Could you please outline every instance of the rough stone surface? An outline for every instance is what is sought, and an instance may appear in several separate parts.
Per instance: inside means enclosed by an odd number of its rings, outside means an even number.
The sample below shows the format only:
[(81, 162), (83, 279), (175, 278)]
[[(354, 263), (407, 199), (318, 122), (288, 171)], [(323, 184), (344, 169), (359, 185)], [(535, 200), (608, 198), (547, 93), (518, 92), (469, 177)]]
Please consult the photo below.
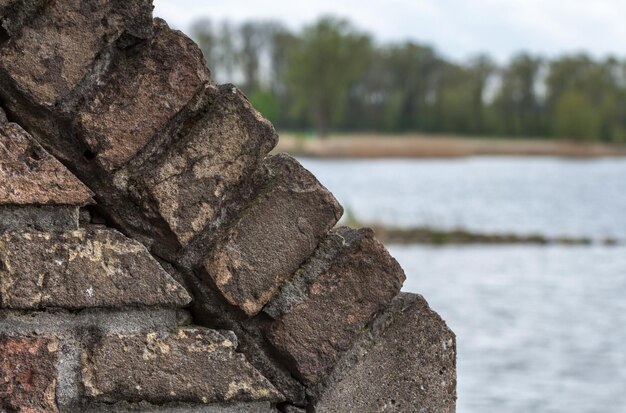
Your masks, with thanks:
[[(151, 0), (0, 0), (0, 108), (0, 149), (0, 330), (10, 342), (18, 337), (55, 337), (48, 364), (38, 355), (46, 347), (23, 341), (15, 352), (0, 340), (0, 411), (120, 412), (129, 411), (180, 412), (422, 411), (449, 412), (454, 408), (454, 365), (453, 339), (437, 347), (451, 332), (417, 299), (401, 296), (388, 308), (404, 277), (398, 265), (367, 230), (331, 229), (343, 211), (331, 194), (292, 158), (282, 155), (266, 158), (278, 139), (273, 127), (254, 110), (244, 95), (232, 85), (213, 86), (199, 50), (184, 35), (151, 18)], [(55, 176), (56, 169), (42, 170), (41, 161), (53, 160), (7, 119), (21, 124), (41, 145), (95, 192), (98, 204), (81, 207), (92, 198)], [(35, 362), (33, 369), (53, 373), (13, 379), (23, 371), (6, 354)], [(211, 329), (183, 328), (195, 322)], [(190, 299), (185, 288), (194, 294), (194, 302), (184, 310)], [(64, 169), (58, 169), (70, 181), (75, 178)], [(119, 228), (128, 238), (104, 226)]]
[(45, 11), (21, 30), (20, 34), (11, 41), (0, 48), (0, 76), (8, 79), (35, 104), (46, 107), (52, 107), (70, 94), (88, 73), (93, 66), (97, 56), (108, 46), (121, 39), (124, 44), (132, 38), (144, 39), (150, 37), (152, 4), (149, 0), (96, 0), (87, 2), (82, 0), (65, 0), (63, 1), (51, 1)]
[(373, 326), (371, 330), (337, 366), (315, 404), (315, 413), (345, 412), (383, 412), (406, 413), (424, 412), (455, 413), (456, 395), (456, 349), (455, 336), (421, 296), (403, 293), (395, 299), (387, 312)]
[(51, 156), (20, 127), (15, 124), (6, 124), (0, 127), (0, 205), (74, 205), (81, 206), (90, 202), (93, 194), (73, 175), (58, 161)]
[(205, 273), (231, 304), (239, 306), (247, 315), (256, 314), (274, 296), (281, 286), (315, 250), (320, 240), (336, 223), (344, 211), (332, 195), (306, 170), (294, 159), (287, 155), (277, 155), (270, 158), (266, 164), (271, 174), (268, 183), (259, 196), (231, 229), (224, 242), (214, 248), (204, 264)]
[(283, 413), (306, 413), (306, 410), (304, 409), (299, 408), (295, 406), (289, 405), (288, 405), (283, 408)]
[(274, 128), (253, 109), (245, 96), (231, 84), (219, 87), (207, 86), (186, 115), (189, 119), (178, 122), (166, 134), (170, 136), (178, 136), (177, 141), (164, 145), (168, 150), (164, 154), (163, 147), (153, 153), (133, 174), (130, 185), (138, 200), (148, 208), (156, 210), (166, 221), (181, 245), (185, 246), (197, 235), (209, 225), (213, 229), (244, 205), (253, 193), (261, 161), (276, 144), (278, 139)]
[(352, 231), (343, 228), (330, 231), (322, 240), (314, 253), (303, 266), (298, 269), (290, 281), (283, 286), (278, 294), (263, 308), (263, 312), (269, 315), (274, 319), (278, 319), (296, 305), (300, 304), (307, 300), (311, 285), (318, 279), (320, 275), (329, 270), (332, 265), (334, 260), (341, 252), (346, 243), (344, 236), (348, 237)]
[(8, 122), (6, 115), (6, 114), (2, 108), (0, 106), (0, 127)]
[(87, 343), (93, 342), (94, 338), (106, 333), (111, 334), (145, 334), (155, 331), (175, 331), (178, 325), (189, 322), (189, 315), (185, 310), (162, 309), (158, 308), (132, 309), (128, 308), (120, 310), (96, 308), (98, 309), (86, 309), (76, 312), (58, 309), (39, 312), (29, 312), (14, 310), (0, 310), (0, 331), (11, 336), (39, 336), (54, 337), (59, 340), (58, 361), (56, 371), (56, 402), (60, 411), (70, 413), (85, 411), (85, 401), (82, 383), (81, 354)]
[(58, 412), (58, 408), (55, 400), (57, 383), (56, 376), (56, 370), (58, 342), (53, 339), (38, 338), (11, 337), (4, 335), (0, 335), (0, 411), (5, 412), (13, 412), (36, 413)]
[(42, 10), (47, 1), (48, 0), (0, 0), (0, 42), (2, 42), (3, 37), (10, 37), (16, 35), (20, 29)]
[(306, 404), (306, 389), (303, 384), (296, 379), (290, 374), (289, 370), (276, 359), (271, 348), (264, 339), (261, 330), (267, 324), (255, 320), (251, 322), (244, 322), (242, 328), (238, 330), (240, 344), (238, 350), (245, 354), (250, 363), (262, 373), (291, 403)]
[(163, 20), (155, 19), (154, 34), (151, 41), (139, 45), (132, 51), (119, 58), (100, 82), (96, 88), (93, 95), (86, 99), (76, 118), (79, 133), (100, 166), (109, 171), (123, 165), (148, 143), (161, 128), (190, 100), (201, 85), (209, 80), (209, 72), (204, 63), (202, 54), (196, 45), (180, 32), (171, 30)]
[(165, 405), (153, 405), (144, 402), (138, 403), (130, 403), (122, 402), (114, 404), (94, 404), (84, 410), (84, 413), (123, 413), (140, 412), (163, 413), (280, 413), (267, 402), (231, 403), (214, 403), (206, 405), (175, 403), (169, 403)]
[(38, 310), (49, 307), (59, 307), (73, 309), (93, 307), (146, 306), (183, 306), (189, 303), (190, 298), (187, 292), (163, 270), (142, 245), (113, 230), (81, 230), (67, 233), (8, 233), (0, 237), (0, 303), (3, 308)]
[(79, 225), (79, 211), (77, 207), (73, 206), (37, 206), (29, 205), (25, 206), (7, 205), (0, 205), (0, 233), (8, 231), (70, 231), (77, 230)]
[[(160, 333), (149, 333), (145, 335), (105, 335), (96, 342), (91, 350), (83, 355), (83, 378), (87, 394), (96, 400), (108, 402), (127, 401), (146, 401), (152, 403), (175, 401), (204, 403), (230, 401), (282, 401), (280, 393), (248, 363), (242, 355), (234, 352), (233, 343), (214, 330), (200, 329), (181, 329), (176, 334)], [(128, 374), (118, 374), (124, 370)]]
[(274, 357), (275, 350), (268, 344), (264, 337), (264, 332), (267, 328), (268, 317), (261, 314), (253, 318), (249, 318), (239, 311), (229, 311), (233, 308), (224, 300), (220, 293), (209, 287), (197, 277), (186, 274), (188, 289), (193, 292), (194, 298), (192, 310), (196, 316), (195, 321), (204, 325), (218, 326), (233, 330), (239, 343), (237, 349), (246, 356), (247, 360), (268, 379), (286, 398), (290, 402), (296, 404), (306, 404), (305, 386), (293, 377), (289, 370)]
[(399, 265), (373, 236), (373, 231), (369, 229), (355, 230), (343, 228), (337, 231), (344, 239), (344, 244), (328, 270), (320, 274), (315, 281), (310, 284), (306, 300), (294, 306), (278, 320), (271, 330), (268, 337), (272, 344), (289, 360), (295, 374), (307, 383), (315, 383), (325, 375), (340, 356), (351, 347), (352, 343), (378, 312), (382, 310), (398, 293), (405, 278), (404, 273)]
[(0, 331), (23, 335), (55, 335), (62, 336), (81, 331), (85, 332), (102, 331), (112, 333), (129, 333), (136, 334), (152, 332), (157, 329), (174, 331), (189, 314), (184, 310), (162, 309), (131, 309), (127, 308), (122, 310), (97, 308), (99, 309), (86, 309), (79, 312), (72, 312), (65, 310), (34, 312), (26, 312), (18, 310), (0, 310)]

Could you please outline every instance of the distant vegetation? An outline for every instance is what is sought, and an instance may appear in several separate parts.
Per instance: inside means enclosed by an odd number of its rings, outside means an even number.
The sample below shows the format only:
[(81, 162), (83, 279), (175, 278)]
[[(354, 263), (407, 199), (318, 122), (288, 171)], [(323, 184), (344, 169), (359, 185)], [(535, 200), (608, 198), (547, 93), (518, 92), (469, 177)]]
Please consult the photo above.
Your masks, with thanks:
[(375, 223), (363, 223), (354, 214), (349, 207), (346, 207), (343, 220), (340, 224), (355, 228), (369, 227), (373, 229), (378, 240), (386, 244), (419, 244), (438, 245), (461, 244), (523, 244), (546, 245), (601, 245), (612, 246), (623, 244), (615, 238), (594, 239), (587, 237), (550, 237), (538, 234), (482, 233), (461, 228), (449, 229), (440, 229), (427, 226), (405, 227), (398, 227)]
[(615, 58), (598, 61), (584, 54), (564, 56), (553, 60), (522, 53), (501, 67), (488, 56), (482, 55), (463, 63), (448, 60), (430, 46), (412, 42), (381, 44), (343, 19), (324, 18), (296, 33), (275, 22), (255, 21), (237, 25), (227, 22), (198, 21), (192, 28), (192, 35), (200, 45), (217, 81), (238, 83), (260, 111), (281, 129), (315, 131), (318, 136), (325, 136), (331, 131), (353, 131), (449, 133), (466, 135), (553, 138), (562, 138), (587, 141), (626, 142), (626, 62)]

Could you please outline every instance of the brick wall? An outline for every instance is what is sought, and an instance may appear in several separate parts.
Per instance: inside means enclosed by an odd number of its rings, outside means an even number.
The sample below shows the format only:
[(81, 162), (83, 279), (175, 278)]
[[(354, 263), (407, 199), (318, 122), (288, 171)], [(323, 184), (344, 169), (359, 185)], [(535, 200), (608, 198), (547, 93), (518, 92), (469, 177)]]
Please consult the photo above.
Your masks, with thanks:
[(152, 16), (149, 0), (46, 1), (0, 0), (0, 199), (0, 412), (156, 411), (185, 412), (379, 412), (453, 412), (456, 398), (455, 336), (419, 295), (398, 294), (405, 276), (401, 268), (370, 231), (335, 227), (343, 211), (331, 193), (294, 159), (284, 154), (268, 156), (278, 139), (272, 125), (260, 116), (234, 85), (214, 85), (199, 49), (191, 40)]

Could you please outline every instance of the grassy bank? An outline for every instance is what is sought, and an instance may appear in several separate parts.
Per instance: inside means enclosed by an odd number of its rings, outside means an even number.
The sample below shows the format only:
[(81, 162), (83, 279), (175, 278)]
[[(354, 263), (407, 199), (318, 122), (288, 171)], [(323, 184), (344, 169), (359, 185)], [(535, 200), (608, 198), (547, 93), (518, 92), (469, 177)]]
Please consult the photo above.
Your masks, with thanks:
[(490, 245), (497, 244), (558, 245), (590, 245), (594, 244), (611, 245), (621, 244), (617, 239), (607, 238), (598, 240), (586, 237), (550, 237), (538, 234), (487, 233), (483, 233), (459, 228), (453, 229), (440, 229), (424, 226), (402, 228), (374, 223), (365, 223), (356, 218), (349, 208), (345, 210), (345, 218), (342, 224), (353, 228), (369, 227), (373, 229), (378, 239), (382, 242), (389, 245), (396, 244), (455, 245), (484, 244)]
[(600, 143), (581, 143), (577, 142), (503, 138), (472, 138), (449, 135), (435, 135), (417, 134), (395, 135), (359, 134), (333, 135), (325, 139), (306, 139), (295, 134), (285, 133), (281, 137), (276, 151), (287, 152), (296, 156), (328, 158), (449, 158), (487, 155), (494, 156), (550, 156), (574, 158), (585, 158), (619, 156), (626, 156), (626, 146)]
[(618, 240), (612, 239), (595, 240), (585, 237), (551, 237), (535, 234), (528, 235), (510, 234), (496, 234), (480, 233), (459, 229), (447, 230), (425, 227), (402, 228), (387, 227), (375, 224), (373, 225), (364, 225), (373, 228), (378, 239), (385, 244), (412, 244), (443, 245), (492, 244), (518, 244), (541, 245), (589, 245), (593, 244), (614, 245), (618, 244)]

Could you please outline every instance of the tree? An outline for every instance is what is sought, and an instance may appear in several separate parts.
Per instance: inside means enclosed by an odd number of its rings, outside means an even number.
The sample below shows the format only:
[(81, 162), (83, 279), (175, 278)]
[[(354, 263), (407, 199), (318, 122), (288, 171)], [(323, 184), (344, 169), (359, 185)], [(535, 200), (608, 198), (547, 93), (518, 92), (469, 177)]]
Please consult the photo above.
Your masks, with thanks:
[(553, 128), (554, 132), (562, 135), (565, 125), (563, 107), (570, 107), (574, 110), (580, 110), (584, 105), (590, 112), (583, 115), (579, 113), (586, 122), (583, 126), (580, 119), (569, 119), (573, 123), (584, 129), (574, 137), (581, 138), (603, 140), (619, 140), (623, 137), (625, 124), (624, 91), (624, 83), (619, 62), (615, 59), (611, 58), (598, 62), (583, 54), (562, 57), (550, 63), (550, 72), (546, 82), (549, 93), (548, 98), (549, 109), (553, 116), (555, 124)]
[(472, 133), (474, 120), (472, 107), (475, 98), (475, 94), (471, 71), (460, 65), (450, 63), (446, 63), (440, 70), (435, 103), (435, 117), (440, 132), (451, 132), (465, 134)]
[(206, 19), (201, 19), (194, 23), (191, 28), (191, 34), (203, 53), (204, 58), (208, 65), (215, 70), (214, 67), (218, 62), (216, 58), (217, 44), (217, 39), (214, 33), (212, 20)]
[(485, 55), (478, 55), (469, 62), (469, 69), (471, 101), (471, 106), (469, 110), (472, 112), (471, 121), (471, 132), (476, 134), (487, 132), (486, 125), (486, 102), (485, 96), (489, 82), (496, 70), (496, 66), (489, 56)]
[(365, 71), (366, 57), (371, 45), (369, 37), (355, 31), (347, 21), (334, 18), (325, 18), (306, 28), (298, 42), (288, 55), (288, 63), (285, 81), (293, 96), (293, 113), (296, 115), (306, 113), (312, 122), (318, 135), (322, 137), (327, 136), (329, 130), (344, 114), (350, 89)]
[(561, 94), (556, 104), (553, 123), (554, 132), (555, 136), (562, 138), (568, 138), (578, 140), (592, 141), (600, 139), (601, 129), (601, 115), (596, 107), (594, 107), (580, 91), (570, 90)]
[(399, 97), (400, 101), (396, 103), (398, 111), (396, 115), (396, 130), (428, 129), (431, 123), (428, 108), (432, 102), (428, 102), (429, 96), (433, 96), (436, 85), (437, 73), (440, 66), (440, 60), (431, 47), (417, 44), (413, 42), (407, 42), (400, 45), (392, 45), (387, 51), (384, 70), (388, 72), (390, 80), (388, 88)]
[(543, 132), (541, 115), (542, 109), (537, 93), (537, 89), (540, 84), (540, 73), (543, 63), (542, 59), (526, 54), (520, 54), (514, 58), (504, 70), (501, 77), (501, 86), (494, 103), (494, 109), (501, 120), (500, 132), (509, 135), (539, 135)]
[[(243, 81), (243, 90), (249, 94), (263, 85), (260, 79), (262, 62), (271, 61), (273, 50), (273, 43), (276, 38), (275, 34), (280, 33), (284, 30), (280, 24), (272, 21), (251, 21), (243, 24), (239, 27), (240, 49), (238, 55), (238, 60), (242, 69)], [(269, 77), (271, 73), (266, 73)], [(266, 71), (271, 72), (271, 70)]]
[(513, 136), (555, 137), (626, 142), (626, 62), (613, 58), (598, 60), (584, 54), (567, 55), (549, 60), (522, 52), (499, 69), (487, 55), (481, 55), (461, 64), (446, 59), (430, 46), (411, 41), (376, 45), (369, 36), (357, 30), (344, 20), (326, 16), (297, 34), (273, 21), (250, 21), (239, 24), (202, 20), (193, 25), (191, 33), (202, 49), (216, 83), (231, 82), (239, 84), (255, 106), (279, 128), (298, 130), (314, 128), (319, 136), (326, 136), (331, 128), (347, 131), (363, 130), (397, 132), (412, 131)]

